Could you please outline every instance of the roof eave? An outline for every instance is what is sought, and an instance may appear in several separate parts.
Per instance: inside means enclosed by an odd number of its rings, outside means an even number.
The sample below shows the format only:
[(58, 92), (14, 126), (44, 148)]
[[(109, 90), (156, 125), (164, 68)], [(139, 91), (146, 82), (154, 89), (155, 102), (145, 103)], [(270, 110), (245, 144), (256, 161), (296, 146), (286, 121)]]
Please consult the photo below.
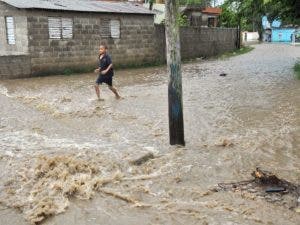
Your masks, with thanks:
[(20, 7), (9, 3), (4, 1), (0, 1), (6, 4), (11, 7), (13, 7), (17, 9), (28, 10), (38, 10), (55, 11), (60, 11), (58, 12), (65, 11), (70, 12), (87, 13), (101, 13), (110, 14), (108, 13), (115, 14), (126, 14), (137, 15), (141, 15), (154, 16), (155, 14), (155, 13), (151, 11), (147, 12), (123, 12), (125, 11), (120, 12), (116, 12), (106, 11), (108, 12), (100, 11), (94, 11), (82, 10), (64, 9), (63, 8), (61, 9), (43, 8), (29, 7)]
[(100, 13), (107, 14), (125, 14), (138, 15), (153, 16), (156, 14), (154, 13), (147, 13), (129, 12), (112, 12), (106, 11), (108, 12), (100, 11), (84, 11), (78, 10), (62, 9), (58, 9), (40, 8), (21, 8), (13, 6), (14, 7), (18, 9), (31, 10), (37, 10), (54, 11), (62, 12), (64, 11), (69, 12), (86, 13), (97, 13), (102, 14)]

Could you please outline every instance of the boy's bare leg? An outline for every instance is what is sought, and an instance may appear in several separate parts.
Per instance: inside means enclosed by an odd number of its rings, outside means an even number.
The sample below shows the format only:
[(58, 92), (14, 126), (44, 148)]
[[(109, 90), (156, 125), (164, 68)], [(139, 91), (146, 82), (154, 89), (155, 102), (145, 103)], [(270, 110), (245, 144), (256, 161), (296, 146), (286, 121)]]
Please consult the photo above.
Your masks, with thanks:
[(109, 86), (109, 88), (115, 95), (117, 99), (120, 99), (121, 97), (118, 92), (116, 88), (112, 86)]
[(98, 84), (94, 84), (96, 85), (93, 87), (95, 87), (95, 91), (99, 101), (102, 100), (104, 100), (100, 98), (100, 89)]

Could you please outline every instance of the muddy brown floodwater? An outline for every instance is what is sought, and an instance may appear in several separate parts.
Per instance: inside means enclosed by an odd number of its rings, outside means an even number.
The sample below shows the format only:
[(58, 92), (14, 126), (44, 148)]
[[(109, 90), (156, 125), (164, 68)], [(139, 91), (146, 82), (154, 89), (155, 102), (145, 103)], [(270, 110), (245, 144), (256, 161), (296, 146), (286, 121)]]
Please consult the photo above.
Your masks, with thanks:
[[(39, 221), (46, 225), (79, 225), (188, 224), (231, 225), (236, 224), (297, 225), (300, 220), (299, 208), (292, 208), (283, 204), (271, 203), (264, 198), (247, 191), (227, 192), (213, 192), (209, 190), (219, 183), (251, 179), (251, 172), (257, 167), (273, 172), (279, 177), (296, 184), (300, 184), (300, 81), (295, 79), (292, 68), (300, 54), (300, 48), (288, 45), (263, 44), (255, 46), (255, 50), (247, 54), (223, 60), (198, 61), (183, 65), (183, 94), (186, 148), (170, 147), (168, 143), (167, 89), (168, 76), (164, 67), (116, 71), (115, 83), (124, 99), (117, 101), (106, 87), (102, 87), (103, 102), (96, 101), (93, 86), (96, 74), (87, 74), (68, 76), (58, 76), (0, 81), (0, 220), (0, 225), (26, 225)], [(131, 164), (132, 160), (149, 152), (153, 153), (154, 158), (140, 165)], [(218, 76), (225, 72), (227, 76)]]

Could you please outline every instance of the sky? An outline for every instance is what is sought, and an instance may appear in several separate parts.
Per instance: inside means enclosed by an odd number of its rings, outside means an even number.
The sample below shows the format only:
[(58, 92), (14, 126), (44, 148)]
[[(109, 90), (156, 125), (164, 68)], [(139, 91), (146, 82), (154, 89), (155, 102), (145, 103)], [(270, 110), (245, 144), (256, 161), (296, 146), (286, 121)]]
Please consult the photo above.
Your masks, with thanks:
[(225, 0), (216, 0), (216, 5), (221, 5), (224, 1)]

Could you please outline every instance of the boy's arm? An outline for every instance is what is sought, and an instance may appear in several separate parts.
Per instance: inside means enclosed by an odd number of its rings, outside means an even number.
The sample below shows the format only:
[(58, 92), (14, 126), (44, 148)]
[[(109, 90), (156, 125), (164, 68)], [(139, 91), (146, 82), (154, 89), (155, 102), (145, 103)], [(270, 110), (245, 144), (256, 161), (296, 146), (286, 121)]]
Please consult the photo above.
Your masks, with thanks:
[(113, 66), (112, 62), (107, 68), (107, 69), (101, 72), (101, 74), (105, 75)]
[(101, 67), (99, 67), (93, 71), (96, 73), (99, 73), (101, 69)]

